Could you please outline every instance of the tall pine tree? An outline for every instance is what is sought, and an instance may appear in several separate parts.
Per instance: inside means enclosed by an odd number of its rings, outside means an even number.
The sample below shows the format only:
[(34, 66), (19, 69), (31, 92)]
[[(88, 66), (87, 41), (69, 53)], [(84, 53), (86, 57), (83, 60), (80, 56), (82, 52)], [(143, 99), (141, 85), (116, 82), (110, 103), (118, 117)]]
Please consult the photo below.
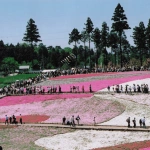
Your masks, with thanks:
[(99, 29), (100, 28), (95, 28), (92, 34), (92, 41), (93, 41), (96, 48), (96, 65), (98, 65), (98, 50), (100, 46), (101, 40), (101, 33)]
[(89, 37), (88, 36), (88, 35), (84, 29), (81, 33), (81, 39), (80, 39), (84, 44), (84, 66), (86, 69), (86, 47), (85, 43), (87, 42)]
[(89, 49), (90, 55), (90, 59), (89, 62), (90, 60), (89, 66), (91, 70), (91, 51), (90, 47), (91, 35), (92, 31), (93, 33), (94, 26), (92, 21), (88, 16), (87, 21), (85, 24), (85, 29), (87, 33), (89, 36)]
[(145, 33), (146, 30), (143, 22), (140, 22), (139, 25), (139, 27), (136, 27), (132, 30), (134, 30), (133, 33), (134, 44), (135, 44), (138, 50), (137, 52), (139, 55), (140, 60), (140, 64), (142, 67), (143, 61), (143, 56), (145, 55), (146, 45), (146, 31)]
[(121, 6), (119, 3), (115, 9), (113, 17), (112, 15), (112, 19), (114, 22), (112, 24), (112, 30), (117, 32), (119, 33), (120, 49), (120, 63), (121, 67), (123, 66), (122, 63), (122, 51), (121, 46), (122, 42), (121, 39), (123, 31), (126, 30), (131, 29), (128, 24), (126, 15), (124, 14), (124, 10), (122, 6)]
[(150, 18), (146, 29), (146, 46), (148, 49), (148, 56), (150, 59)]
[(70, 34), (69, 35), (69, 42), (67, 43), (72, 44), (70, 43), (75, 42), (75, 47), (74, 47), (76, 58), (76, 66), (77, 68), (77, 63), (78, 57), (77, 59), (78, 55), (78, 49), (76, 45), (79, 41), (81, 39), (81, 35), (79, 31), (77, 30), (79, 29), (74, 28)]
[(26, 29), (25, 35), (24, 33), (23, 41), (29, 42), (32, 46), (34, 41), (36, 43), (42, 41), (41, 39), (40, 41), (40, 37), (36, 24), (35, 26), (35, 21), (32, 19), (31, 18), (27, 24)]

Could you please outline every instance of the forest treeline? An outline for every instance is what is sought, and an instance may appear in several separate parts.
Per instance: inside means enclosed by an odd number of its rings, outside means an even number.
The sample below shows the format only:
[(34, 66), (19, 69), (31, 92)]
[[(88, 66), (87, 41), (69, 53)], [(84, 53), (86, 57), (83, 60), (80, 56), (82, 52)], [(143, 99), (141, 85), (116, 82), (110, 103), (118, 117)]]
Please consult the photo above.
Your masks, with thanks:
[[(109, 67), (144, 66), (149, 67), (150, 63), (150, 18), (147, 26), (141, 21), (138, 25), (133, 28), (133, 32), (131, 36), (134, 42), (134, 45), (130, 45), (126, 35), (126, 30), (131, 30), (130, 26), (127, 20), (123, 7), (119, 3), (115, 9), (115, 10), (111, 19), (113, 23), (111, 27), (108, 26), (106, 22), (103, 22), (100, 28), (96, 27), (95, 29), (91, 18), (88, 17), (83, 27), (83, 31), (79, 31), (76, 27), (72, 29), (69, 34), (68, 44), (74, 43), (73, 49), (69, 47), (61, 48), (59, 45), (54, 47), (52, 46), (47, 46), (43, 44), (37, 26), (32, 18), (28, 21), (23, 39), (24, 43), (19, 43), (15, 45), (11, 44), (5, 44), (2, 39), (0, 42), (0, 70), (4, 72), (13, 72), (17, 69), (19, 65), (30, 65), (30, 68), (34, 70), (61, 68), (62, 69), (67, 69), (71, 67), (86, 68), (91, 69), (95, 67)], [(91, 48), (91, 43), (94, 43), (94, 48), (95, 49)]]

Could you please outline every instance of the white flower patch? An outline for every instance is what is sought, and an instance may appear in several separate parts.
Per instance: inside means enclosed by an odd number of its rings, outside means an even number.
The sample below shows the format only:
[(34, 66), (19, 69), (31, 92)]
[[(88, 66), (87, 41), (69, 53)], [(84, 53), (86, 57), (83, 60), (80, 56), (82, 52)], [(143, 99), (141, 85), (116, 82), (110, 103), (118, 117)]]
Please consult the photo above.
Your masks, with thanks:
[(120, 144), (129, 143), (137, 141), (141, 141), (148, 140), (150, 139), (150, 134), (147, 132), (129, 132), (111, 131), (113, 132), (108, 131), (104, 131), (86, 130), (80, 130), (82, 131), (77, 131), (70, 133), (56, 135), (52, 137), (47, 137), (39, 139), (36, 141), (35, 142), (36, 145), (43, 147), (49, 150), (89, 150), (89, 149), (105, 147), (110, 146), (114, 146)]

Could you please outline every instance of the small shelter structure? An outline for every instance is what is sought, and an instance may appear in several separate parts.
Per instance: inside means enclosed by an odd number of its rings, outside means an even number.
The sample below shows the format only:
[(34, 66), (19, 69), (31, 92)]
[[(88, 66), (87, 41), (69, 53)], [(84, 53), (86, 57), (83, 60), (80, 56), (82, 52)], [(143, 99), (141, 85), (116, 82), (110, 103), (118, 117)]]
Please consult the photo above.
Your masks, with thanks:
[(24, 66), (19, 66), (19, 71), (20, 73), (24, 73), (29, 71), (30, 67), (31, 66), (28, 65)]

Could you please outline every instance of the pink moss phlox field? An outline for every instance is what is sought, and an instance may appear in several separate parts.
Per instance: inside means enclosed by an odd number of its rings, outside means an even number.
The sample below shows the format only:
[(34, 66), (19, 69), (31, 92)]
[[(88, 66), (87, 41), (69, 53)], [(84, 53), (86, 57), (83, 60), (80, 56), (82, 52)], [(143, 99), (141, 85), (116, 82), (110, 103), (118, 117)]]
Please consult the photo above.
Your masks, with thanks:
[(138, 150), (150, 150), (150, 147), (146, 147), (148, 148), (142, 148)]
[(108, 85), (111, 86), (127, 82), (135, 80), (143, 79), (148, 78), (150, 78), (150, 74), (146, 74), (148, 75), (135, 76), (124, 78), (111, 79), (103, 80), (99, 80), (84, 82), (77, 83), (64, 85), (61, 85), (62, 91), (67, 92), (65, 91), (70, 91), (70, 85), (71, 87), (74, 86), (79, 86), (79, 90), (81, 91), (83, 85), (86, 92), (88, 91), (89, 93), (89, 86), (91, 83), (92, 89), (95, 92), (102, 89), (107, 87)]
[[(41, 115), (25, 115), (23, 116), (22, 114), (22, 119), (23, 123), (38, 123), (46, 120), (51, 116)], [(17, 120), (19, 124), (20, 117), (21, 116), (16, 116), (16, 122)], [(1, 118), (0, 121), (1, 122), (5, 122), (5, 118)]]
[(67, 98), (65, 99), (70, 98), (75, 98), (90, 97), (93, 95), (91, 94), (86, 94), (82, 93), (80, 94), (60, 94), (44, 95), (32, 95), (16, 96), (8, 96), (1, 99), (0, 100), (0, 106), (16, 105), (17, 104), (30, 103), (43, 101), (48, 100), (64, 99)]
[[(73, 78), (84, 78), (88, 77), (101, 76), (114, 75), (125, 74), (129, 74), (133, 73), (133, 76), (135, 74), (139, 74), (139, 71), (135, 71), (131, 72), (130, 71), (128, 72), (109, 72), (105, 73), (107, 72), (103, 73), (96, 73), (82, 74), (68, 75), (60, 76), (52, 78), (49, 79), (52, 80), (59, 80)], [(149, 71), (141, 71), (141, 73), (145, 74)]]
[(110, 72), (108, 73), (94, 73), (86, 74), (82, 74), (68, 75), (60, 76), (52, 78), (50, 79), (53, 80), (58, 80), (72, 78), (82, 78), (96, 76), (103, 76), (112, 74), (116, 74), (116, 72)]
[(100, 100), (94, 97), (92, 99), (91, 97), (87, 98), (61, 99), (55, 100), (51, 100), (39, 102), (14, 105), (6, 106), (1, 106), (0, 109), (0, 118), (4, 118), (7, 113), (8, 117), (13, 115), (18, 116), (19, 116), (21, 112), (22, 116), (29, 115), (45, 115), (51, 117), (43, 122), (48, 123), (62, 123), (62, 120), (63, 116), (67, 116), (65, 117), (70, 120), (71, 116), (73, 115), (75, 116), (80, 115), (81, 120), (81, 124), (93, 124), (93, 118), (96, 117), (96, 122), (98, 123), (103, 122), (112, 118), (118, 115), (124, 111), (124, 107), (118, 103), (115, 103), (111, 101), (107, 100)]

